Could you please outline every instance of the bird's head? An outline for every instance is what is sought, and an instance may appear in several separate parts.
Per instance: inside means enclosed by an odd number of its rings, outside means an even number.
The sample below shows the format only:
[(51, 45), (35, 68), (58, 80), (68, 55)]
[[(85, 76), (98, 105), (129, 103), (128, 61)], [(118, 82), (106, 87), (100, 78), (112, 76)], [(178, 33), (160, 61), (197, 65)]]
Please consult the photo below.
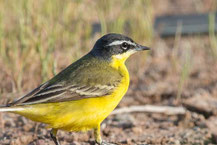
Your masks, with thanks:
[(138, 51), (147, 50), (151, 49), (150, 48), (140, 45), (136, 43), (130, 38), (126, 36), (119, 34), (111, 33), (105, 35), (99, 39), (98, 39), (90, 53), (95, 56), (106, 60), (110, 60), (115, 59), (123, 61), (125, 61), (129, 56)]

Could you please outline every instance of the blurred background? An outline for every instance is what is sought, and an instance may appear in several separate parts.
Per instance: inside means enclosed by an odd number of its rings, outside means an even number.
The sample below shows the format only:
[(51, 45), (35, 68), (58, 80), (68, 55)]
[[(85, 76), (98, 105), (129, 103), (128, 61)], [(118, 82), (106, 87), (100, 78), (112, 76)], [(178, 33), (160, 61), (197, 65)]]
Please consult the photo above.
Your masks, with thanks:
[[(166, 0), (162, 1), (152, 0), (108, 0), (39, 0), (35, 1), (31, 0), (0, 0), (0, 99), (2, 104), (19, 97), (30, 91), (62, 70), (67, 66), (91, 50), (96, 40), (106, 33), (112, 32), (125, 34), (132, 38), (138, 43), (151, 47), (151, 51), (133, 55), (127, 62), (131, 78), (131, 84), (128, 92), (118, 107), (128, 107), (134, 105), (144, 105), (149, 104), (161, 106), (182, 106), (187, 110), (185, 114), (180, 115), (169, 115), (154, 113), (126, 113), (113, 115), (108, 118), (103, 125), (103, 135), (105, 139), (122, 144), (210, 144), (217, 144), (217, 131), (213, 128), (217, 128), (217, 33), (217, 0)], [(0, 114), (0, 144), (11, 144), (15, 145), (32, 144), (51, 144), (45, 125), (34, 123), (22, 117), (10, 114)], [(90, 144), (93, 140), (91, 131), (87, 134), (81, 133), (77, 134), (60, 132), (60, 139), (63, 144)]]

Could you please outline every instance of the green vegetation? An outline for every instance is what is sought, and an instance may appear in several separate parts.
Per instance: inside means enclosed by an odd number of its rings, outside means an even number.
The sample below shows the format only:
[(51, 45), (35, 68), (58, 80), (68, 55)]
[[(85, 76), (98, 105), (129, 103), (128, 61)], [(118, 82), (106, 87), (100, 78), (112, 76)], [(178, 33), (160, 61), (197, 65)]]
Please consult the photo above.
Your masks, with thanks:
[(217, 60), (217, 36), (215, 34), (215, 13), (210, 13), (209, 18), (209, 32), (210, 42), (211, 48), (210, 46), (211, 50), (211, 56), (213, 56), (213, 58)]
[[(17, 91), (29, 90), (36, 86), (42, 81), (44, 81), (51, 77), (73, 61), (80, 57), (90, 50), (94, 43), (101, 35), (109, 32), (124, 33), (143, 43), (150, 44), (152, 39), (152, 9), (151, 0), (144, 0), (138, 1), (128, 0), (124, 1), (114, 0), (110, 1), (104, 0), (89, 1), (79, 0), (71, 1), (73, 0), (39, 0), (35, 1), (31, 0), (21, 0), (17, 1), (11, 0), (2, 0), (0, 3), (0, 68), (1, 66), (0, 78), (1, 82), (5, 82), (0, 84), (0, 93)], [(102, 34), (97, 34), (96, 36), (92, 36), (92, 24), (97, 22), (100, 23), (102, 27)]]

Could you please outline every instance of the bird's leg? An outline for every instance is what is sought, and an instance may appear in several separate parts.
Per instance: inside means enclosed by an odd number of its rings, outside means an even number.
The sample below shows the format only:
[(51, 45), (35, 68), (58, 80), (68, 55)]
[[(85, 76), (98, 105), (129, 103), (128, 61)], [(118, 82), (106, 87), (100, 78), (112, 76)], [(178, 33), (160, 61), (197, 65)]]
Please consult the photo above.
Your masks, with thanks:
[(95, 140), (97, 144), (101, 145), (102, 141), (100, 133), (100, 123), (94, 130), (94, 134)]
[(52, 129), (50, 133), (50, 135), (55, 144), (56, 145), (60, 145), (60, 144), (56, 136), (57, 135), (57, 131), (59, 130), (55, 129)]
[(115, 145), (117, 144), (109, 143), (107, 142), (102, 140), (101, 138), (100, 131), (100, 124), (94, 129), (94, 133), (95, 141), (98, 145)]

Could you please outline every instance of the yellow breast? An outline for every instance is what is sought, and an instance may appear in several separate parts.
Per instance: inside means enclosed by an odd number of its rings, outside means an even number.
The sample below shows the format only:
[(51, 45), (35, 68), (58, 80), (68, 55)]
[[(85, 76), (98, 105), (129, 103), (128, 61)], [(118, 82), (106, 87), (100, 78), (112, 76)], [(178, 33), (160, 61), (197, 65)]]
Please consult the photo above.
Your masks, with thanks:
[(20, 114), (32, 120), (45, 123), (49, 125), (49, 127), (54, 128), (71, 131), (85, 131), (96, 127), (100, 123), (113, 111), (127, 91), (129, 84), (129, 76), (128, 71), (125, 65), (124, 66), (124, 61), (120, 61), (119, 59), (115, 59), (110, 65), (115, 68), (120, 72), (123, 77), (122, 81), (119, 85), (111, 95), (93, 98), (88, 98), (74, 101), (55, 103), (39, 104), (26, 106), (26, 109), (22, 111), (16, 113)]

